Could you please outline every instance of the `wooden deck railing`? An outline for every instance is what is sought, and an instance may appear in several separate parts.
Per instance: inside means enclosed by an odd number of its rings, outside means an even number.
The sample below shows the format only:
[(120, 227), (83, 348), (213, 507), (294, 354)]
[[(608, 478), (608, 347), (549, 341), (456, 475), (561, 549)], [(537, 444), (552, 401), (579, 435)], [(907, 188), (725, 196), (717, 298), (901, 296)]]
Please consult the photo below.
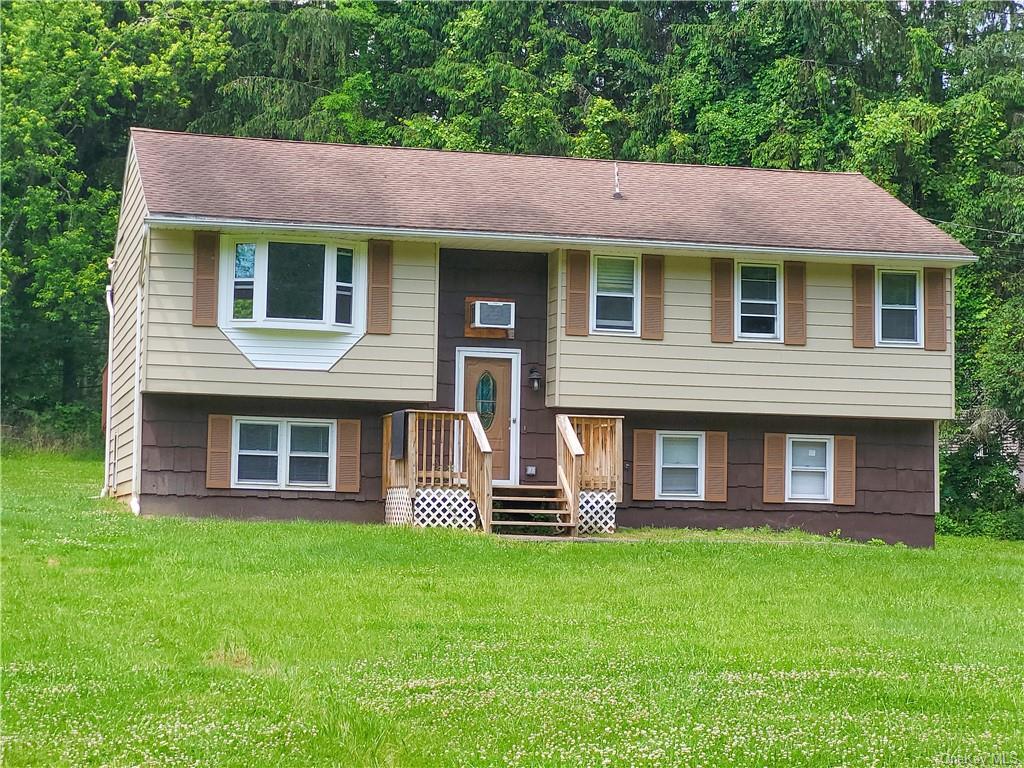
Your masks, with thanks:
[(580, 481), (582, 490), (615, 490), (617, 503), (622, 501), (622, 469), (623, 465), (622, 448), (622, 416), (567, 415), (584, 451)]
[(559, 413), (556, 417), (556, 456), (558, 485), (566, 499), (567, 507), (571, 516), (572, 531), (575, 536), (579, 522), (579, 498), (585, 454), (584, 449), (572, 424), (569, 417)]
[(418, 488), (465, 488), (478, 507), (484, 530), (490, 532), (492, 484), (492, 451), (478, 416), (475, 412), (424, 410), (407, 410), (404, 456), (399, 459), (391, 458), (393, 426), (391, 413), (383, 417), (382, 466), (382, 493), (385, 497), (389, 488), (407, 488), (411, 497)]

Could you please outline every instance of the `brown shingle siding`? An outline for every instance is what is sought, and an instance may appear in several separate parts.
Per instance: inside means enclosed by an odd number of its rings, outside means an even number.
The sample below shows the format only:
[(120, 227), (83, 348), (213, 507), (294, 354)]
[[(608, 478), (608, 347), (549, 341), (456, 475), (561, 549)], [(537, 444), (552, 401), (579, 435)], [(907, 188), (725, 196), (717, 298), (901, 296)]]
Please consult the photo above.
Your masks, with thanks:
[[(378, 502), (380, 483), (381, 415), (399, 408), (399, 404), (192, 396), (147, 394), (143, 400), (143, 431), (149, 441), (142, 449), (142, 493), (188, 497), (231, 496), (250, 498), (290, 498), (323, 500), (327, 499)], [(293, 492), (221, 488), (208, 488), (206, 481), (207, 455), (207, 421), (209, 413), (254, 416), (335, 418), (360, 418), (362, 432), (360, 466), (361, 483), (359, 493), (336, 493), (332, 491)]]
[[(669, 524), (678, 510), (738, 510), (779, 515), (779, 520), (799, 511), (829, 512), (839, 510), (852, 513), (932, 515), (934, 510), (932, 421), (724, 415), (688, 413), (627, 413), (624, 425), (624, 455), (632, 456), (632, 436), (635, 429), (673, 429), (720, 430), (728, 432), (728, 499), (726, 503), (703, 502), (645, 501), (631, 502), (632, 472), (627, 470), (624, 477), (628, 510), (621, 516), (620, 525), (629, 525), (641, 520), (651, 523), (659, 518), (636, 511), (649, 508), (663, 510), (661, 521), (653, 524)], [(765, 433), (857, 435), (856, 503), (848, 507), (808, 503), (765, 503), (762, 497), (763, 481), (763, 449)], [(760, 518), (752, 518), (748, 525), (758, 525)]]

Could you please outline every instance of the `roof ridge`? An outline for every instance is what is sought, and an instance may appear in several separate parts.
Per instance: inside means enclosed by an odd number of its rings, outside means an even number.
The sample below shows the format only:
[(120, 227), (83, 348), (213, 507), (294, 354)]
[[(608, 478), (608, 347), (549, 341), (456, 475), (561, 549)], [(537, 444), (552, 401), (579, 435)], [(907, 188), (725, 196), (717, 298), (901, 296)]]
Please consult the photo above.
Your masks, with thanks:
[(456, 150), (396, 145), (362, 144), (243, 136), (170, 130), (132, 126), (130, 132), (166, 134), (187, 137), (195, 137), (243, 141), (289, 144), (293, 145), (343, 147), (358, 149), (376, 149), (456, 155), (470, 155), (537, 160), (552, 160), (595, 163), (615, 163), (627, 165), (655, 166), (679, 168), (698, 168), (702, 169), (812, 175), (866, 177), (858, 171), (831, 171), (804, 169), (765, 168), (749, 166), (725, 165), (597, 158), (536, 154), (521, 154), (482, 150)]

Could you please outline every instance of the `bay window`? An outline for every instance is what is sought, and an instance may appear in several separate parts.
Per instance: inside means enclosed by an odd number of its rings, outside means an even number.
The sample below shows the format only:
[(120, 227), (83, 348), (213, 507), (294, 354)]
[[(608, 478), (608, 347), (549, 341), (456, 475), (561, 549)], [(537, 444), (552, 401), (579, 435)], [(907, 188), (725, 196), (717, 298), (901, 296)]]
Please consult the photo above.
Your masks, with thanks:
[(333, 243), (247, 237), (228, 242), (222, 264), (223, 281), (221, 323), (237, 327), (351, 331), (364, 317), (358, 291), (365, 285), (365, 247), (360, 244), (343, 245)]

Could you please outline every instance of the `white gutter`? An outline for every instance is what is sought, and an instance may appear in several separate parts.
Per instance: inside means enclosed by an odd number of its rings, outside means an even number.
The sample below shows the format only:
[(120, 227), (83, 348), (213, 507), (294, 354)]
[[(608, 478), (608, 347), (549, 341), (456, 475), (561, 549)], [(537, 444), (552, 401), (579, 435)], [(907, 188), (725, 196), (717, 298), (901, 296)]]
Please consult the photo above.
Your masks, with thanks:
[(962, 265), (977, 261), (977, 256), (927, 253), (910, 253), (738, 245), (693, 242), (584, 236), (585, 237), (522, 233), (394, 227), (387, 228), (337, 224), (321, 224), (156, 214), (145, 217), (146, 224), (174, 228), (209, 228), (244, 231), (256, 229), (310, 232), (329, 232), (363, 236), (466, 240), (503, 240), (552, 246), (574, 246), (588, 248), (608, 247), (713, 252), (752, 253), (785, 257), (826, 258), (848, 261), (867, 260), (925, 261), (949, 265)]

